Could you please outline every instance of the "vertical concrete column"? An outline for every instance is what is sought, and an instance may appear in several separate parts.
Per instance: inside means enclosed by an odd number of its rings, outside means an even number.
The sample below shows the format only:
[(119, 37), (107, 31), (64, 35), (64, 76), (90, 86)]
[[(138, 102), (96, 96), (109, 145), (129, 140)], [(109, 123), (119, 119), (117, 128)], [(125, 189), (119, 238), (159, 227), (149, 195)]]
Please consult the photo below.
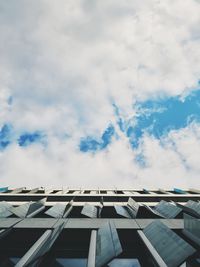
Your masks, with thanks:
[(96, 246), (97, 232), (96, 230), (92, 230), (91, 235), (90, 242), (89, 251), (88, 258), (87, 267), (95, 267), (96, 253)]

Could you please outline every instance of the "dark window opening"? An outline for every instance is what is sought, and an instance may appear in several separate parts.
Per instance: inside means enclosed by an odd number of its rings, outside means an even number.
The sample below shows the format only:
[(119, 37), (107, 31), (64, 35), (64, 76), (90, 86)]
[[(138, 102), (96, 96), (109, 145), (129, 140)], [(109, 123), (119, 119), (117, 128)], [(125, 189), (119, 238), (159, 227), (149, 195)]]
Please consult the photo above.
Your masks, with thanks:
[(58, 266), (75, 267), (86, 267), (88, 254), (89, 250), (90, 239), (91, 231), (87, 229), (64, 229), (54, 244), (51, 250), (51, 253), (47, 254), (47, 255), (42, 262), (41, 267), (44, 266), (54, 267)]
[(81, 214), (81, 213), (83, 206), (73, 206), (73, 207), (69, 215), (68, 214), (68, 218), (85, 218), (85, 216)]
[(119, 196), (113, 195), (111, 196), (104, 196), (103, 198), (105, 202), (128, 202), (128, 198), (130, 197), (124, 196)]
[(66, 193), (68, 194), (72, 194), (76, 191), (74, 190), (70, 190)]
[(8, 235), (1, 239), (0, 240), (1, 253), (0, 258), (0, 265), (1, 267), (14, 266), (17, 262), (32, 246), (37, 240), (41, 237), (45, 230), (39, 229), (13, 229)]
[(40, 212), (34, 216), (32, 217), (35, 218), (54, 218), (48, 215), (44, 213), (46, 212), (46, 211), (52, 207), (50, 206), (45, 206), (45, 208)]
[(165, 192), (161, 191), (151, 191), (157, 194), (167, 194)]
[(55, 194), (61, 191), (62, 190), (54, 190), (50, 193), (53, 194)]
[[(8, 189), (6, 192), (3, 192), (4, 193), (11, 193), (13, 190)], [(2, 193), (2, 192), (1, 192), (1, 193)]]
[(25, 194), (30, 192), (32, 190), (28, 190), (24, 189), (20, 192), (18, 193), (21, 194)]
[(139, 190), (141, 191), (137, 191), (138, 193), (143, 194), (149, 194), (149, 191), (145, 190)]
[(103, 190), (100, 190), (100, 194), (107, 194), (107, 191)]
[(84, 193), (85, 194), (90, 194), (90, 191), (89, 190), (85, 190)]
[(44, 194), (46, 192), (43, 190), (39, 190), (34, 193), (32, 194)]
[(121, 229), (117, 230), (120, 240), (123, 251), (118, 257), (120, 259), (135, 259), (135, 261), (138, 261), (141, 266), (145, 266), (152, 267), (154, 266), (152, 262), (152, 260), (149, 254), (148, 255), (148, 251), (143, 243), (139, 237), (138, 233), (134, 230)]
[[(149, 219), (152, 218), (152, 219), (155, 218), (159, 218), (159, 216), (158, 216), (146, 208), (142, 206), (141, 205), (137, 214), (137, 218)], [(152, 206), (151, 208), (153, 208)]]
[(113, 206), (104, 206), (101, 212), (101, 218), (122, 218), (121, 216), (117, 214)]
[(192, 191), (188, 191), (189, 194), (200, 194), (200, 193)]
[(115, 193), (118, 194), (124, 194), (124, 192), (119, 190), (116, 190)]
[(101, 198), (100, 196), (96, 196), (92, 195), (88, 196), (84, 195), (80, 196), (81, 195), (77, 196), (76, 195), (75, 201), (78, 202), (100, 202)]

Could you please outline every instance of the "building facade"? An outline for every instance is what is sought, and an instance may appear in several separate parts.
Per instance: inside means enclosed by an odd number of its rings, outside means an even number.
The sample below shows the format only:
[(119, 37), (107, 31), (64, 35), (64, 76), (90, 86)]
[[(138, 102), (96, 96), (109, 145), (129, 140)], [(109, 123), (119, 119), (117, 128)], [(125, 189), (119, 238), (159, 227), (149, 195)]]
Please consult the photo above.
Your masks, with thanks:
[(0, 189), (0, 267), (18, 266), (16, 267), (28, 266), (69, 267), (150, 267), (158, 266), (165, 267), (187, 266), (191, 267), (200, 266), (200, 190), (194, 189), (185, 190), (176, 188), (172, 190), (123, 189), (79, 189), (75, 188), (57, 189), (33, 188), (35, 189), (19, 188), (12, 189), (5, 187)]

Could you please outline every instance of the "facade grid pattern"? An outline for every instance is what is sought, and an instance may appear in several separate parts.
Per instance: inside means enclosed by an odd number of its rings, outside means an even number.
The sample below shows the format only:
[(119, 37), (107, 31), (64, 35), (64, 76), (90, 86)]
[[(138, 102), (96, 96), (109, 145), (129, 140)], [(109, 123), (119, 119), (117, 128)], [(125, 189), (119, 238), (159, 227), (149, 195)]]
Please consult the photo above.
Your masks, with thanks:
[(0, 267), (16, 266), (20, 267), (24, 266), (74, 267), (145, 267), (166, 266), (173, 267), (184, 266), (191, 267), (200, 266), (200, 189), (183, 189), (175, 188), (171, 190), (157, 189), (158, 190), (140, 189), (79, 189), (75, 188), (49, 189), (41, 187), (29, 189), (24, 187), (17, 188), (1, 187), (0, 192)]

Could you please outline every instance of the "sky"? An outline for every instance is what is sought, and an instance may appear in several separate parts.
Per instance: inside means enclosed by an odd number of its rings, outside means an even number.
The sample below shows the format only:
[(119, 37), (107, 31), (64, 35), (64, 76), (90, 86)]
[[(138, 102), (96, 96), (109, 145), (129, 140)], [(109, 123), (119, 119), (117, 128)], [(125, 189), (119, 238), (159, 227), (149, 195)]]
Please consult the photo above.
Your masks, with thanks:
[(7, 186), (87, 187), (120, 188), (169, 188), (180, 187), (184, 188), (199, 187), (200, 161), (200, 5), (200, 0), (142, 0), (75, 0), (46, 0), (28, 1), (24, 0), (12, 1), (0, 0), (0, 185)]

